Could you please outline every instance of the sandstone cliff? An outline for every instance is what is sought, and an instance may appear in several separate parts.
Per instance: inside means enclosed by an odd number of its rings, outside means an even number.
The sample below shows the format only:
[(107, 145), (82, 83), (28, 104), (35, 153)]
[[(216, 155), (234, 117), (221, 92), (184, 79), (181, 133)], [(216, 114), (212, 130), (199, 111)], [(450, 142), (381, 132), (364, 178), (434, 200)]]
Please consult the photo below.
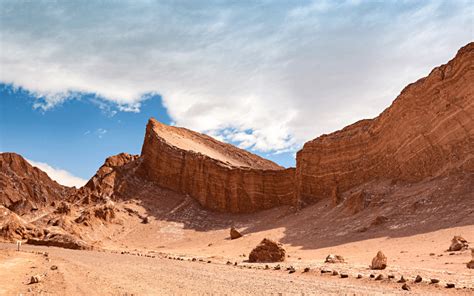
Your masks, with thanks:
[(199, 201), (201, 205), (212, 210), (237, 213), (252, 212), (282, 205), (295, 204), (294, 185), (294, 169), (284, 169), (274, 163), (228, 144), (222, 143), (210, 137), (181, 128), (167, 126), (158, 122), (153, 118), (148, 123), (139, 166), (137, 172), (140, 176), (153, 181), (160, 186), (183, 194), (187, 194)]
[(0, 204), (13, 211), (20, 214), (37, 209), (43, 206), (48, 205), (52, 202), (60, 200), (75, 189), (63, 186), (50, 179), (46, 173), (28, 163), (24, 158), (17, 154), (13, 153), (0, 153)]
[(474, 43), (470, 43), (459, 50), (455, 58), (445, 65), (436, 68), (426, 77), (406, 87), (389, 108), (374, 119), (360, 121), (332, 134), (322, 136), (305, 144), (303, 148), (297, 155), (297, 178), (298, 194), (301, 200), (310, 202), (330, 196), (337, 205), (343, 192), (364, 184), (386, 181), (403, 184), (417, 182), (425, 179), (459, 173), (474, 172)]

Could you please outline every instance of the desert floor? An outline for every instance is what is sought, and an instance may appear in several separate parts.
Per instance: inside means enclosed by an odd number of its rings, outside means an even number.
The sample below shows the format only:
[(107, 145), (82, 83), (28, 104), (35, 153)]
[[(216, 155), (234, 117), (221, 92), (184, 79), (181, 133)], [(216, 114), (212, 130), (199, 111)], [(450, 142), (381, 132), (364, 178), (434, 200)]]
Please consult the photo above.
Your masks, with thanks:
[[(470, 242), (474, 240), (474, 226), (463, 226), (455, 228), (439, 230), (408, 237), (381, 237), (317, 249), (303, 249), (295, 246), (285, 245), (289, 256), (286, 261), (280, 264), (282, 270), (274, 270), (276, 263), (266, 265), (246, 262), (248, 252), (261, 236), (278, 237), (279, 229), (263, 234), (251, 235), (235, 240), (221, 239), (227, 235), (223, 230), (208, 233), (205, 242), (199, 234), (200, 240), (191, 240), (186, 244), (182, 242), (178, 246), (128, 249), (111, 248), (99, 251), (82, 251), (24, 245), (21, 252), (15, 251), (16, 245), (9, 243), (0, 243), (0, 295), (7, 295), (164, 295), (216, 294), (223, 295), (255, 294), (294, 295), (340, 295), (407, 294), (396, 281), (403, 275), (411, 289), (410, 294), (431, 295), (474, 295), (474, 270), (468, 270), (464, 264), (470, 260), (470, 251), (450, 253), (445, 250), (453, 234), (463, 233)], [(367, 267), (378, 249), (383, 249), (389, 259), (389, 267), (382, 271), (372, 271)], [(329, 253), (342, 254), (346, 259), (347, 263), (333, 264), (324, 264), (324, 258)], [(348, 273), (348, 278), (321, 273), (321, 269)], [(28, 284), (32, 275), (43, 275), (40, 283)], [(383, 274), (385, 278), (379, 282), (369, 277)], [(413, 283), (416, 274), (424, 278), (422, 283)], [(446, 283), (455, 283), (456, 289), (445, 288)], [(296, 272), (291, 274), (285, 269), (290, 266), (295, 267)], [(439, 284), (430, 284), (430, 278), (440, 279)], [(305, 267), (310, 267), (310, 272), (303, 272)], [(388, 275), (394, 275), (396, 279), (388, 279)], [(54, 270), (50, 269), (53, 265), (58, 267)], [(356, 278), (359, 273), (363, 279)]]

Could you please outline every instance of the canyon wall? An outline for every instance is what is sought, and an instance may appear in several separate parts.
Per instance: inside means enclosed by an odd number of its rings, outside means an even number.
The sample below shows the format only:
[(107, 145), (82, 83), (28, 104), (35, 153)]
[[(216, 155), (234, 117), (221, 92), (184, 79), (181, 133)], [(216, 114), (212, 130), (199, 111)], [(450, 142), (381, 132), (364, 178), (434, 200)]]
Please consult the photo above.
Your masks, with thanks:
[(296, 202), (294, 178), (294, 169), (284, 169), (274, 163), (228, 144), (219, 142), (207, 136), (184, 129), (164, 125), (151, 118), (148, 123), (139, 166), (137, 172), (140, 176), (155, 182), (160, 186), (183, 194), (187, 194), (194, 198), (204, 207), (212, 210), (239, 213), (253, 212), (281, 205), (292, 205)]
[(370, 182), (389, 181), (393, 183), (410, 183), (437, 176), (447, 175), (458, 172), (474, 172), (474, 43), (470, 43), (459, 50), (457, 56), (447, 64), (436, 68), (426, 77), (406, 87), (396, 99), (393, 104), (376, 118), (371, 120), (362, 120), (339, 131), (319, 137), (306, 143), (302, 150), (298, 152), (296, 175), (299, 198), (305, 202), (312, 202), (324, 198), (332, 198), (337, 204), (341, 193), (350, 189)]

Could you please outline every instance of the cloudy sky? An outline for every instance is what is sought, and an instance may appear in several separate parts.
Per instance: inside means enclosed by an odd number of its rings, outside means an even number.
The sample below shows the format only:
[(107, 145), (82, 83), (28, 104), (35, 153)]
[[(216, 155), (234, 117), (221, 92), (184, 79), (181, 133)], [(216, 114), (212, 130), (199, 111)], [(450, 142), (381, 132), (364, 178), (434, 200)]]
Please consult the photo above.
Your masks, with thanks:
[(107, 156), (120, 152), (140, 153), (146, 119), (151, 115), (164, 122), (204, 132), (274, 160), (285, 166), (294, 166), (294, 155), (305, 141), (341, 128), (360, 119), (374, 117), (390, 104), (405, 85), (427, 75), (432, 68), (450, 60), (459, 48), (473, 40), (473, 1), (432, 1), (111, 1), (0, 1), (0, 151), (19, 152), (41, 168), (47, 169), (62, 183), (79, 185), (91, 176)]

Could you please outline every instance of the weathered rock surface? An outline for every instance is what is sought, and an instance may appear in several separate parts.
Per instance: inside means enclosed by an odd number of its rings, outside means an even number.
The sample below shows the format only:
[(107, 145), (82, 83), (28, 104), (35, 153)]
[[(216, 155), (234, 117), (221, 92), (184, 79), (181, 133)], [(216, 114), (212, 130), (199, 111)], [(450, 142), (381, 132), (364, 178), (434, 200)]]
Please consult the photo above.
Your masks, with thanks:
[(307, 142), (297, 155), (297, 163), (296, 176), (299, 196), (303, 202), (311, 202), (325, 198), (332, 198), (334, 204), (340, 203), (342, 193), (370, 182), (389, 181), (393, 183), (411, 183), (438, 176), (443, 176), (458, 172), (474, 172), (474, 66), (474, 43), (470, 43), (459, 50), (455, 58), (448, 63), (434, 69), (429, 75), (406, 87), (389, 108), (374, 119), (360, 121), (341, 130)]
[(253, 249), (249, 255), (249, 262), (281, 262), (285, 260), (286, 251), (281, 247), (281, 245), (269, 239), (264, 238), (258, 246)]
[(0, 153), (0, 204), (20, 215), (50, 204), (52, 202), (60, 200), (71, 193), (74, 189), (63, 186), (54, 181), (44, 172), (28, 163), (22, 156), (14, 153)]
[(377, 255), (373, 258), (371, 266), (371, 269), (378, 270), (382, 270), (386, 268), (387, 266), (387, 257), (380, 251), (378, 251)]
[(461, 250), (468, 249), (469, 245), (466, 239), (465, 239), (461, 236), (454, 236), (451, 242), (451, 244), (448, 250), (449, 251), (459, 251)]
[(142, 177), (155, 182), (160, 186), (183, 194), (187, 194), (194, 198), (204, 207), (212, 210), (237, 213), (253, 212), (281, 205), (291, 205), (295, 203), (294, 169), (284, 169), (272, 162), (230, 145), (218, 141), (210, 137), (181, 128), (164, 125), (152, 118), (148, 123), (141, 156), (141, 162), (137, 171)]

